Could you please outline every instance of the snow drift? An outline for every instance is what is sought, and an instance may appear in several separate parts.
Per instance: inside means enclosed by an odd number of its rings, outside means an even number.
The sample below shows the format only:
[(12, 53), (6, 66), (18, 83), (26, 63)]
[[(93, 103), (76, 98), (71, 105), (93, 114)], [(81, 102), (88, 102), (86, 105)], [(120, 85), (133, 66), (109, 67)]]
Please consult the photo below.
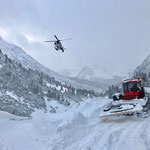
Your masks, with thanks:
[(57, 113), (53, 114), (48, 111), (46, 112), (36, 111), (38, 112), (33, 113), (32, 118), (28, 118), (16, 117), (7, 113), (0, 112), (0, 149), (3, 150), (41, 150), (95, 150), (101, 149), (104, 150), (111, 150), (118, 149), (127, 150), (125, 149), (132, 150), (134, 149), (139, 150), (143, 150), (150, 149), (150, 145), (149, 143), (150, 139), (150, 135), (148, 134), (150, 130), (150, 123), (149, 125), (150, 118), (146, 119), (140, 119), (133, 117), (123, 117), (111, 119), (99, 120), (99, 114), (101, 109), (103, 105), (110, 101), (109, 99), (105, 98), (99, 98), (101, 99), (89, 100), (80, 104), (73, 103), (69, 108), (52, 101), (49, 105), (47, 105), (49, 111), (49, 107), (52, 106), (57, 108)]

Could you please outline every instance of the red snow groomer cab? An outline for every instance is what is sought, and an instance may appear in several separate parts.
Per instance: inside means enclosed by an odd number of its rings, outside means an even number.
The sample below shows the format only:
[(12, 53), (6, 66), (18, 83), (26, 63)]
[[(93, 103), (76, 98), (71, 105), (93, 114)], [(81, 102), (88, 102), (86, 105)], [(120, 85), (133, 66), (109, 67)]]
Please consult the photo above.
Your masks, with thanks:
[(124, 80), (123, 85), (123, 92), (120, 98), (123, 100), (127, 100), (140, 99), (145, 97), (144, 87), (143, 86), (142, 81), (139, 77), (138, 79), (130, 80)]

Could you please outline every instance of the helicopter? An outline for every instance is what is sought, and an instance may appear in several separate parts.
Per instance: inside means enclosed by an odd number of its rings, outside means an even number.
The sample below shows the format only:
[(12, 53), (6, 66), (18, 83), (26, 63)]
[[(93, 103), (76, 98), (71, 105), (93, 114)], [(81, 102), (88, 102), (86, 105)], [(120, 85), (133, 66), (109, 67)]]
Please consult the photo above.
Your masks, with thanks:
[(72, 38), (61, 40), (58, 39), (56, 35), (53, 36), (57, 39), (53, 41), (43, 41), (46, 42), (54, 42), (54, 46), (55, 50), (59, 51), (60, 49), (63, 53), (65, 49), (62, 45), (61, 41), (69, 40), (73, 39)]

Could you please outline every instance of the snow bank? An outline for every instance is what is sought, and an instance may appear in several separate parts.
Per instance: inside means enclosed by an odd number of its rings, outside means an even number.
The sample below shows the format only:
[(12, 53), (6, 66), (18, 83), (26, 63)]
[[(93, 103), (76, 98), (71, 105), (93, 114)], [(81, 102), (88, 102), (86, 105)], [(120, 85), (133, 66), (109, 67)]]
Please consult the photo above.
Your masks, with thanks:
[[(115, 150), (121, 150), (119, 149), (126, 150), (126, 149), (131, 150), (135, 149), (138, 150), (145, 150), (150, 149), (150, 137), (149, 133), (150, 129), (150, 118), (145, 119), (141, 119), (133, 117), (121, 117), (99, 120), (99, 114), (103, 105), (111, 101), (105, 98), (101, 99), (90, 100), (90, 99), (85, 102), (82, 102), (82, 104), (73, 104), (68, 108), (53, 101), (47, 105), (47, 112), (37, 111), (32, 114), (32, 119), (25, 120), (24, 118), (20, 119), (10, 119), (15, 116), (0, 111), (0, 150), (58, 150)], [(50, 113), (51, 108), (50, 105), (57, 110), (56, 113)]]

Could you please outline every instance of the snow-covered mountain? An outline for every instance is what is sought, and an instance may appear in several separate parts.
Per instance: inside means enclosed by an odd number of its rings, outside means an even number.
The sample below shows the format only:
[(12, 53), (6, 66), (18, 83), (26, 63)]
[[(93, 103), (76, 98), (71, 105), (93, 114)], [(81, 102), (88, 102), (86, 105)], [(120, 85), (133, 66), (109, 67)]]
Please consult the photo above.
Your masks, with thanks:
[(24, 67), (29, 68), (31, 68), (42, 72), (49, 75), (58, 78), (56, 79), (60, 79), (63, 80), (62, 76), (61, 76), (55, 72), (49, 69), (42, 65), (37, 61), (29, 55), (23, 50), (19, 47), (15, 45), (9, 43), (5, 41), (0, 37), (0, 48), (3, 53), (3, 54), (7, 54), (7, 56), (13, 60), (14, 60), (19, 63), (21, 63)]
[(19, 63), (21, 63), (24, 67), (29, 68), (43, 72), (45, 74), (47, 74), (52, 77), (55, 77), (55, 79), (63, 83), (67, 83), (69, 86), (69, 84), (77, 88), (87, 89), (92, 90), (102, 91), (103, 90), (99, 88), (94, 89), (94, 87), (84, 84), (83, 86), (82, 84), (75, 82), (76, 81), (70, 79), (55, 72), (44, 66), (37, 61), (29, 55), (23, 50), (19, 47), (15, 45), (9, 43), (5, 41), (0, 37), (0, 48), (3, 53), (3, 54), (7, 54), (7, 56), (13, 60), (14, 60)]
[(100, 92), (106, 89), (112, 84), (116, 84), (120, 82), (124, 77), (125, 73), (118, 73), (110, 68), (111, 69), (101, 68), (97, 65), (85, 66), (81, 68), (73, 69), (67, 69), (63, 71), (59, 74), (49, 69), (42, 65), (37, 61), (20, 48), (17, 46), (9, 43), (0, 38), (0, 48), (4, 54), (7, 54), (10, 59), (17, 61), (15, 62), (21, 63), (24, 67), (29, 68), (40, 71), (51, 76), (51, 77), (55, 77), (55, 79), (63, 83), (67, 83), (69, 86), (69, 84), (77, 88), (87, 89), (92, 90), (96, 90), (94, 91)]
[(118, 72), (111, 69), (110, 70), (105, 68), (101, 68), (97, 65), (92, 65), (90, 66), (85, 66), (81, 68), (75, 69), (66, 69), (61, 72), (64, 76), (71, 77), (69, 78), (79, 83), (86, 84), (90, 86), (93, 86), (96, 90), (101, 89), (105, 90), (110, 86), (113, 84), (117, 84), (121, 82), (122, 82), (122, 80), (128, 76), (127, 74), (122, 72), (123, 73), (116, 73)]
[(148, 55), (148, 57), (142, 62), (143, 63), (139, 65), (135, 70), (135, 72), (140, 72), (149, 73), (150, 71), (150, 55)]
[(94, 75), (94, 72), (90, 67), (86, 66), (82, 68), (76, 76), (76, 78), (82, 79), (89, 80), (94, 77), (95, 73)]
[(117, 70), (111, 68), (101, 67), (98, 65), (88, 65), (90, 66), (85, 66), (77, 68), (69, 69), (61, 70), (63, 71), (59, 72), (65, 76), (70, 77), (74, 77), (87, 80), (90, 80), (94, 78), (107, 79), (113, 78), (114, 76), (118, 76), (123, 77), (127, 76), (127, 73), (125, 72), (121, 72)]

